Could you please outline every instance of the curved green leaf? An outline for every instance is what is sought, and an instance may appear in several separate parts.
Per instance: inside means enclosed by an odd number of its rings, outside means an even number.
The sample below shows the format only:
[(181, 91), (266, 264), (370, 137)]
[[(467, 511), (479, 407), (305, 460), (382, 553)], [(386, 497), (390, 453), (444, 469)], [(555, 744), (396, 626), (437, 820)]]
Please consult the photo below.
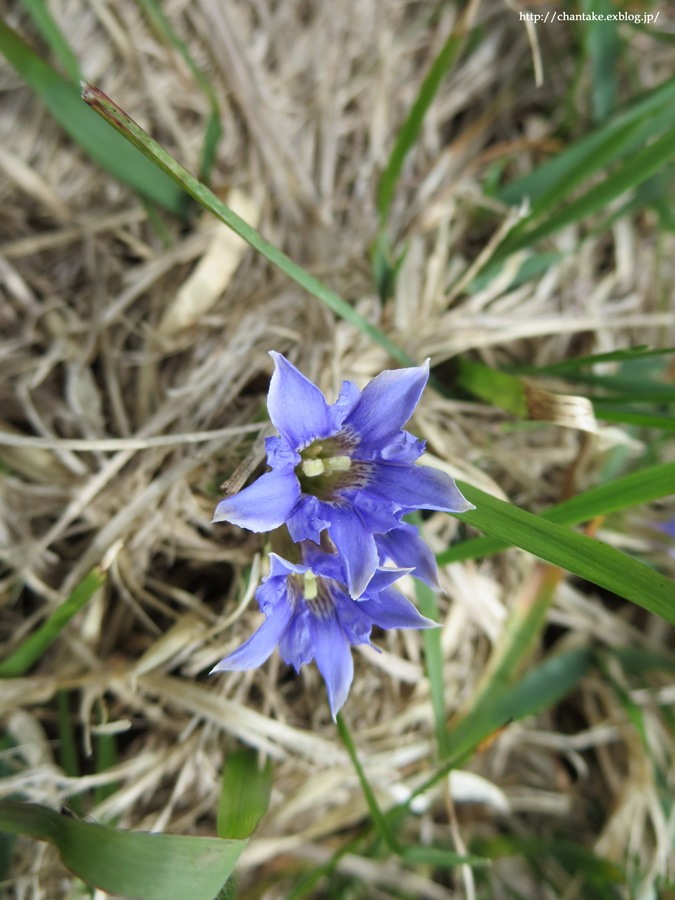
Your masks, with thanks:
[(133, 188), (146, 198), (178, 214), (184, 214), (187, 203), (185, 195), (167, 176), (120, 136), (112, 133), (98, 117), (82, 103), (78, 87), (63, 78), (45, 62), (0, 18), (0, 51), (26, 82), (41, 98), (59, 123), (93, 160), (117, 179)]
[(217, 829), (219, 837), (227, 839), (240, 839), (249, 837), (267, 811), (269, 804), (273, 779), (272, 762), (269, 757), (262, 768), (258, 765), (258, 752), (251, 750), (243, 750), (230, 754), (227, 758), (223, 778), (217, 818)]
[(218, 838), (127, 832), (70, 817), (41, 806), (12, 800), (0, 800), (0, 830), (49, 842), (56, 846), (63, 862), (73, 873), (89, 884), (110, 893), (134, 900), (213, 900), (232, 871), (247, 841), (229, 841)]
[[(538, 518), (566, 526), (576, 525), (600, 515), (604, 515), (664, 497), (672, 493), (675, 482), (675, 463), (667, 463), (649, 467), (587, 491), (543, 511)], [(442, 565), (473, 558), (488, 556), (513, 546), (513, 541), (502, 541), (492, 537), (484, 537), (465, 541), (437, 554), (437, 562)]]
[(0, 663), (0, 678), (21, 677), (41, 657), (58, 636), (61, 631), (105, 582), (107, 576), (97, 568), (90, 572), (61, 605), (57, 607), (51, 615), (38, 630), (29, 636), (13, 654)]
[(675, 624), (675, 582), (602, 542), (570, 530), (489, 495), (468, 484), (459, 482), (459, 487), (470, 502), (476, 505), (476, 509), (455, 516), (492, 536), (520, 547), (547, 561), (633, 602)]

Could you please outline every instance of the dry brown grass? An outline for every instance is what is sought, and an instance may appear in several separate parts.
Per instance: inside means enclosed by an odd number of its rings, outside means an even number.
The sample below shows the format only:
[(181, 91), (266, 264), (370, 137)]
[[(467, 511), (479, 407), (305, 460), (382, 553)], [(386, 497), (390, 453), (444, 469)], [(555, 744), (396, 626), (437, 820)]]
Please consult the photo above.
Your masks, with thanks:
[[(188, 223), (164, 215), (165, 243), (138, 198), (106, 177), (75, 148), (11, 68), (0, 67), (0, 372), (1, 457), (9, 470), (0, 483), (2, 649), (9, 653), (98, 564), (108, 567), (109, 580), (29, 676), (3, 684), (0, 706), (20, 767), (0, 788), (52, 806), (96, 785), (116, 783), (119, 790), (88, 812), (124, 827), (212, 834), (223, 761), (240, 740), (276, 760), (272, 808), (239, 865), (244, 897), (282, 898), (300, 869), (324, 861), (367, 812), (358, 781), (329, 715), (317, 669), (290, 675), (276, 656), (260, 670), (208, 678), (208, 669), (249, 634), (260, 618), (252, 595), (261, 574), (261, 539), (233, 527), (209, 525), (220, 484), (251, 451), (271, 369), (268, 349), (281, 350), (333, 397), (344, 377), (362, 384), (391, 363), (385, 353), (238, 243), (225, 228), (194, 208)], [(512, 175), (527, 171), (555, 148), (556, 105), (573, 77), (576, 50), (565, 28), (539, 33), (545, 85), (535, 88), (528, 37), (514, 12), (492, 0), (477, 7), (485, 39), (448, 77), (404, 171), (392, 212), (392, 234), (410, 244), (393, 301), (383, 311), (374, 293), (368, 255), (378, 225), (373, 195), (395, 133), (454, 20), (453, 7), (428, 3), (172, 0), (163, 9), (218, 93), (224, 130), (213, 178), (214, 189), (273, 241), (344, 297), (417, 360), (432, 356), (432, 365), (475, 350), (487, 363), (541, 362), (638, 344), (675, 344), (669, 288), (675, 276), (673, 235), (655, 235), (653, 219), (624, 220), (534, 281), (507, 292), (503, 278), (473, 296), (463, 289), (488, 235), (476, 212), (484, 174), (493, 158), (504, 158)], [(576, 837), (608, 856), (666, 872), (674, 828), (660, 813), (644, 749), (613, 694), (593, 675), (568, 705), (510, 727), (470, 764), (483, 783), (457, 773), (450, 782), (458, 821), (447, 816), (443, 790), (430, 797), (409, 832), (463, 842), (507, 826), (516, 833), (554, 833), (566, 821)], [(616, 426), (589, 440), (574, 428), (507, 429), (508, 416), (481, 404), (446, 400), (428, 390), (412, 423), (443, 466), (480, 487), (534, 510), (592, 485), (611, 446), (639, 456), (643, 444)], [(87, 75), (195, 172), (208, 106), (179, 55), (152, 32), (132, 0), (50, 3)], [(389, 632), (376, 640), (385, 653), (356, 652), (356, 676), (345, 714), (378, 797), (386, 807), (419, 783), (434, 761), (433, 719), (418, 634)], [(441, 574), (446, 693), (453, 710), (468, 701), (535, 562), (513, 551), (479, 563), (455, 564)], [(611, 613), (586, 586), (563, 580), (549, 617), (572, 644), (592, 637), (599, 645), (636, 642), (659, 650), (673, 640), (664, 624), (623, 607)], [(100, 710), (119, 741), (120, 761), (112, 770), (72, 780), (59, 767), (54, 696), (67, 687), (86, 770)], [(372, 898), (472, 896), (459, 875), (455, 885), (352, 854), (338, 868), (363, 882)], [(47, 900), (64, 896), (64, 874), (52, 849), (26, 842), (17, 857), (9, 895)], [(672, 75), (672, 47), (650, 44), (639, 62), (644, 86)], [(648, 692), (638, 696), (657, 755), (674, 751)], [(446, 547), (457, 523), (438, 513), (427, 522), (426, 536), (436, 551)], [(552, 897), (514, 861), (501, 870), (527, 897)], [(24, 12), (16, 6), (7, 18), (41, 46)], [(574, 228), (552, 241), (569, 247)], [(631, 33), (638, 51), (647, 38)], [(550, 865), (554, 884), (565, 879)]]

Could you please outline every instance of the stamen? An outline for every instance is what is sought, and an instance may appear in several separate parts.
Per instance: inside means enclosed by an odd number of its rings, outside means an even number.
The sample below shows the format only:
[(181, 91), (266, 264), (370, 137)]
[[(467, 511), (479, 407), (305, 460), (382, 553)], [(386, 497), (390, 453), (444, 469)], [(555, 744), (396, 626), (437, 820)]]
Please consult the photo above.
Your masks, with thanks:
[(317, 597), (318, 591), (317, 579), (314, 573), (310, 570), (304, 574), (304, 586), (303, 595), (306, 600), (312, 600)]
[(319, 459), (305, 459), (301, 464), (303, 473), (308, 477), (316, 477), (325, 473), (325, 465), (323, 460)]
[(327, 458), (324, 461), (326, 471), (330, 472), (337, 471), (348, 471), (351, 466), (351, 458), (346, 455), (340, 455)]

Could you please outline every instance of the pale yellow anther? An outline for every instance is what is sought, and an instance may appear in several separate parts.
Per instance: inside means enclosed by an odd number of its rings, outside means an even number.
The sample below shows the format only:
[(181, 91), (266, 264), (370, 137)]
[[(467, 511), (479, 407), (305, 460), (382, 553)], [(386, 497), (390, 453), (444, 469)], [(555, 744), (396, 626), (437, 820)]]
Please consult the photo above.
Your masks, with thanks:
[(303, 595), (306, 600), (312, 600), (316, 598), (318, 593), (317, 579), (313, 572), (309, 571), (304, 574), (304, 586)]
[(350, 469), (351, 465), (351, 458), (346, 455), (341, 455), (328, 458), (324, 460), (325, 466), (327, 471), (346, 471)]
[(325, 465), (323, 460), (319, 459), (302, 460), (302, 472), (308, 477), (317, 477), (325, 472)]

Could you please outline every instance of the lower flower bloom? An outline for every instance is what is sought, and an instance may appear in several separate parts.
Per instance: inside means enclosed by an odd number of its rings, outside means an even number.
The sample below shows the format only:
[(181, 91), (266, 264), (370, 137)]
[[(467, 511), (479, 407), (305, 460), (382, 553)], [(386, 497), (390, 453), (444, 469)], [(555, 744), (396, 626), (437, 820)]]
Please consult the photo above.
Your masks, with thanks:
[(344, 584), (345, 578), (338, 554), (326, 554), (313, 544), (304, 541), (301, 545), (303, 564), (293, 564), (274, 553), (270, 553), (270, 572), (256, 592), (259, 605), (266, 618), (260, 627), (247, 641), (217, 664), (211, 672), (254, 668), (266, 661), (277, 645), (283, 660), (297, 671), (314, 658), (326, 684), (331, 712), (334, 719), (347, 697), (353, 678), (352, 645), (369, 643), (373, 624), (385, 629), (405, 627), (412, 628), (436, 627), (436, 623), (422, 616), (405, 596), (390, 586), (410, 569), (377, 568), (360, 599), (353, 600)]

